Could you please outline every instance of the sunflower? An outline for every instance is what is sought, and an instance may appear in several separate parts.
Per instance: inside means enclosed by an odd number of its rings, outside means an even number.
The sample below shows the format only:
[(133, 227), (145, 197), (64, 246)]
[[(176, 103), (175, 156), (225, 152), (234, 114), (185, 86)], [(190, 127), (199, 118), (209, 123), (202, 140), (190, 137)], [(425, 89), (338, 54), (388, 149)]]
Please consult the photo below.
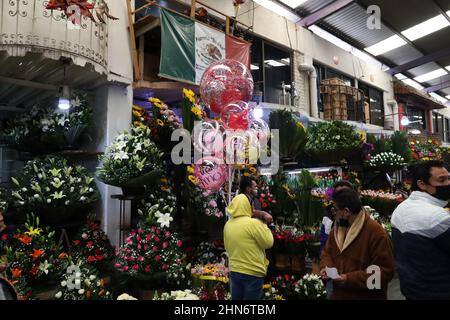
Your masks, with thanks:
[(189, 174), (193, 174), (194, 172), (194, 167), (193, 166), (189, 166), (187, 167), (187, 171)]
[(255, 174), (257, 171), (255, 167), (250, 167), (249, 170), (251, 174)]
[(160, 99), (152, 97), (151, 99), (150, 97), (148, 101), (154, 104), (157, 103), (157, 104), (161, 104), (162, 102)]
[(140, 112), (143, 112), (144, 110), (144, 109), (138, 106), (134, 105), (132, 106), (133, 110)]
[(134, 121), (133, 124), (135, 127), (145, 128), (145, 127), (142, 123), (138, 121)]
[(160, 126), (164, 126), (164, 122), (162, 120), (158, 119), (157, 120), (157, 125)]
[(143, 116), (142, 115), (142, 112), (141, 112), (134, 110), (132, 112), (134, 116), (139, 117)]

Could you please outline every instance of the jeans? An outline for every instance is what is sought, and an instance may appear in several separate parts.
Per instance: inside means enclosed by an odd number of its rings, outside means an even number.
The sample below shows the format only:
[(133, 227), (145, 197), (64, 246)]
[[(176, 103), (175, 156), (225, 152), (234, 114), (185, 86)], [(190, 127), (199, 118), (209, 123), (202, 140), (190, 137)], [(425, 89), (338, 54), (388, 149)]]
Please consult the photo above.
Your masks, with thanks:
[(262, 299), (263, 293), (264, 277), (258, 277), (244, 274), (236, 272), (230, 272), (231, 288), (231, 292), (232, 300), (258, 300)]

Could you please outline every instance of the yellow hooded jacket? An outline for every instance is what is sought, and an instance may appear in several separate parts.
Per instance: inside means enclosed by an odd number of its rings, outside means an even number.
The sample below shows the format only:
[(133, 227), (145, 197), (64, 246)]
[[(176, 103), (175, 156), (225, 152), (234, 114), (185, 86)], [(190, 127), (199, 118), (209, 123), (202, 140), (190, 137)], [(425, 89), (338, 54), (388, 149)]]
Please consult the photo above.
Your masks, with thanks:
[(267, 268), (269, 262), (266, 258), (265, 251), (273, 246), (273, 236), (270, 230), (265, 223), (257, 219), (251, 218), (252, 214), (252, 209), (249, 200), (245, 194), (240, 194), (234, 198), (227, 208), (228, 213), (231, 218), (226, 224), (224, 228), (224, 244), (229, 257), (230, 267), (230, 271), (237, 272), (253, 276), (262, 277), (266, 276)]

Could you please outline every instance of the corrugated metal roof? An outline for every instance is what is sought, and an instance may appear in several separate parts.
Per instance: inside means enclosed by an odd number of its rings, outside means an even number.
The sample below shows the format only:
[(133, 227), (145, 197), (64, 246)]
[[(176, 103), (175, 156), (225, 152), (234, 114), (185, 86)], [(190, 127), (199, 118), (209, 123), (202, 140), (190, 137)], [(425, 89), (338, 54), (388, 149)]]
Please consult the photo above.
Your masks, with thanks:
[[(7, 56), (5, 53), (0, 51), (0, 62), (2, 67), (0, 69), (0, 76), (12, 79), (24, 80), (36, 82), (42, 84), (49, 84), (59, 86), (66, 83), (70, 88), (90, 90), (107, 78), (105, 75), (101, 75), (88, 65), (83, 67), (71, 64), (67, 66), (64, 73), (64, 65), (62, 61), (45, 58), (40, 54), (34, 53), (29, 53), (22, 57)], [(39, 89), (27, 86), (23, 86), (0, 81), (0, 106), (17, 107), (29, 107), (38, 100), (47, 98), (52, 95), (57, 95), (54, 91)]]
[(382, 56), (397, 65), (401, 65), (416, 59), (422, 57), (423, 55), (420, 51), (413, 47), (409, 45), (405, 45), (403, 46), (395, 49), (385, 53)]
[(411, 74), (416, 77), (438, 69), (441, 68), (439, 65), (434, 62), (429, 62), (431, 63), (424, 64), (409, 70), (407, 71)]
[(330, 4), (336, 0), (310, 0), (296, 8), (296, 11), (303, 17), (323, 8), (324, 7)]
[(427, 81), (427, 83), (431, 86), (438, 85), (445, 82), (450, 81), (450, 74), (449, 76), (448, 74), (441, 77), (431, 80)]

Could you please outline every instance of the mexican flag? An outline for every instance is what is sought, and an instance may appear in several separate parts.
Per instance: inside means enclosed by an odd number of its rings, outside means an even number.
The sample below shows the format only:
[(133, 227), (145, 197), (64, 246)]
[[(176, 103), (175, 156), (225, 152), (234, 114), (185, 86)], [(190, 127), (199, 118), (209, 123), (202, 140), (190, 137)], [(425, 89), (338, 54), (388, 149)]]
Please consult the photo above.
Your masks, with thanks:
[(161, 8), (161, 55), (159, 76), (166, 78), (198, 85), (204, 72), (210, 64), (223, 59), (233, 59), (241, 62), (250, 69), (250, 52), (251, 44), (241, 39), (226, 34), (218, 30), (183, 16)]

